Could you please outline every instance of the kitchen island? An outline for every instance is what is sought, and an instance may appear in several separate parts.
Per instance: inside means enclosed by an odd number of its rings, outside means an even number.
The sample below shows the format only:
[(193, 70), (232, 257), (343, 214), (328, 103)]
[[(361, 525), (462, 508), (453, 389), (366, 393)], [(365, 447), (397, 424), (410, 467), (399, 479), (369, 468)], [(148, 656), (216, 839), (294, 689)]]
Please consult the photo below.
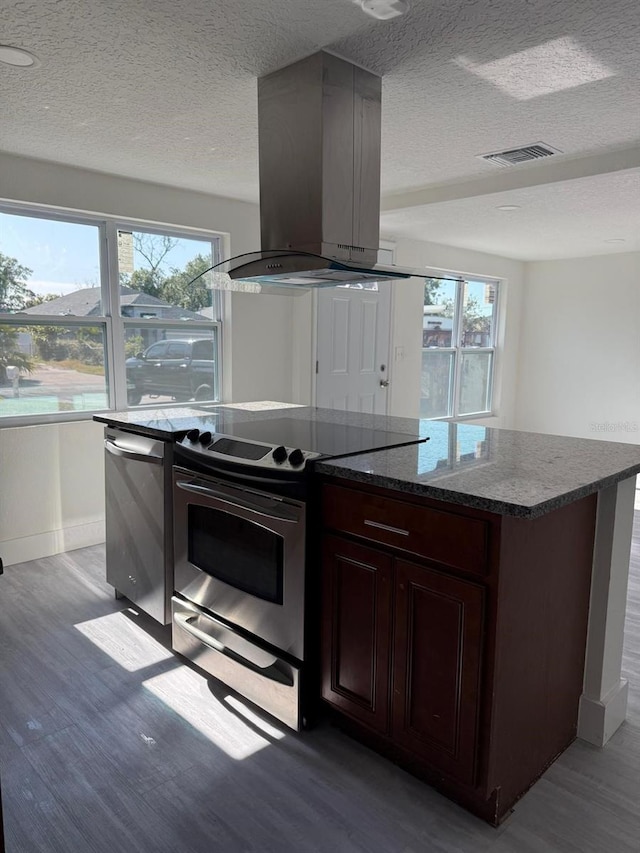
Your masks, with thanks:
[[(325, 494), (321, 522), (324, 538), (323, 695), (354, 728), (355, 733), (494, 824), (576, 734), (602, 746), (625, 717), (626, 683), (619, 677), (633, 508), (634, 475), (640, 471), (640, 447), (457, 424), (392, 418), (301, 407), (287, 407), (288, 418), (402, 432), (426, 443), (314, 462), (314, 476)], [(262, 420), (283, 417), (283, 404), (254, 403), (231, 406), (118, 413), (97, 418), (114, 426), (170, 439), (192, 427), (214, 431), (217, 422)], [(333, 606), (336, 595), (347, 603), (343, 622)], [(342, 569), (356, 565), (363, 571), (350, 577)], [(435, 625), (438, 644), (430, 628), (415, 633), (418, 626)], [(341, 653), (330, 642), (339, 637)]]
[(640, 450), (633, 446), (448, 423), (422, 422), (420, 429), (432, 439), (426, 443), (317, 463), (316, 472), (321, 479), (325, 551), (323, 557), (323, 697), (348, 721), (348, 729), (493, 824), (501, 822), (517, 800), (577, 735), (601, 746), (625, 717), (627, 686), (620, 673), (635, 474)]

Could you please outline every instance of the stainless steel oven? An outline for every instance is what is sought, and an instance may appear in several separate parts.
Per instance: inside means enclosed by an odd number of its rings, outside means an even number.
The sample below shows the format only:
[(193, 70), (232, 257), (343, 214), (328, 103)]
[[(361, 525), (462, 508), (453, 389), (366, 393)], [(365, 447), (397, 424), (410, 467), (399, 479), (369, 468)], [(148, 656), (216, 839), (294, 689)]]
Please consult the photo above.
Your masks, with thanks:
[(194, 428), (179, 438), (174, 448), (173, 489), (174, 538), (174, 595), (172, 599), (172, 648), (294, 729), (300, 729), (313, 704), (315, 671), (317, 667), (317, 594), (309, 590), (317, 580), (306, 558), (310, 545), (306, 530), (307, 502), (310, 496), (309, 479), (315, 459), (417, 440), (415, 436), (321, 422), (313, 418), (283, 418), (243, 423), (218, 413), (214, 430)]
[(304, 658), (305, 530), (305, 503), (238, 486), (205, 475), (195, 475), (185, 468), (174, 467), (175, 556), (174, 579), (175, 589), (191, 602), (206, 609), (264, 642), (300, 660)]

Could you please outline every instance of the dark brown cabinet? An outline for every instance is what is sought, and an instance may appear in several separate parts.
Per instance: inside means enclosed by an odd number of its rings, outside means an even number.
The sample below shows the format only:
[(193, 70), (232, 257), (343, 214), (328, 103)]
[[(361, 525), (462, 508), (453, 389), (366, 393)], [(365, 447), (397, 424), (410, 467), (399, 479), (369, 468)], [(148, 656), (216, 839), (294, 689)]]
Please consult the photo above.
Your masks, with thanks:
[(595, 522), (596, 497), (590, 496), (534, 519), (514, 518), (330, 478), (322, 484), (322, 694), (349, 731), (493, 824), (497, 824), (576, 735), (578, 704), (582, 686)]
[(326, 536), (323, 551), (323, 697), (346, 714), (382, 734), (390, 733), (394, 740), (422, 759), (470, 784), (474, 775), (482, 626), (483, 592), (481, 587), (393, 557), (337, 536)]
[(482, 637), (483, 633), (483, 591), (480, 586), (398, 559), (395, 565), (395, 610), (392, 715), (392, 733), (394, 740), (425, 761), (470, 785), (474, 780)]
[(324, 543), (323, 599), (327, 604), (323, 612), (323, 654), (326, 664), (323, 673), (323, 696), (341, 710), (377, 731), (385, 733), (388, 729), (389, 711), (389, 677), (391, 622), (391, 558), (372, 549), (335, 537), (328, 536)]

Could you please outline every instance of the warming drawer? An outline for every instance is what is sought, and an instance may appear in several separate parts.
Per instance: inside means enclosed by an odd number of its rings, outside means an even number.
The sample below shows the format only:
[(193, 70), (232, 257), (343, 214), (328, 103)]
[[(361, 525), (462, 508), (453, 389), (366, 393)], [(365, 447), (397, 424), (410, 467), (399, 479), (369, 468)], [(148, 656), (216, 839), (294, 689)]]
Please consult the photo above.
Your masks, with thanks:
[(302, 726), (300, 703), (301, 669), (253, 642), (191, 603), (175, 596), (172, 599), (172, 648), (193, 662), (203, 670), (213, 676), (293, 729), (298, 731)]

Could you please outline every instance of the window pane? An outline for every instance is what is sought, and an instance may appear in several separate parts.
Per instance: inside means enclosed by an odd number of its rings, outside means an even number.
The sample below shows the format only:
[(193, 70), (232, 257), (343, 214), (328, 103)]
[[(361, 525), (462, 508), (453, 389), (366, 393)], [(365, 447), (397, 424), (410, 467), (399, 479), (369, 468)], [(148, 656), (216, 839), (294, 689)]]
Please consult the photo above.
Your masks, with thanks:
[(48, 314), (54, 316), (82, 316), (102, 314), (100, 277), (99, 227), (95, 226), (0, 212), (0, 313)]
[(218, 319), (214, 314), (213, 292), (207, 288), (204, 276), (191, 283), (194, 278), (215, 264), (213, 243), (208, 240), (154, 234), (150, 232), (118, 230), (118, 248), (121, 312), (122, 316), (193, 321)]
[(211, 326), (211, 321), (201, 317), (202, 326), (166, 327), (147, 324), (137, 326), (128, 322), (125, 329), (125, 340), (127, 399), (130, 406), (175, 402), (218, 400), (217, 328)]
[(460, 388), (460, 402), (457, 414), (470, 414), (490, 411), (490, 395), (491, 385), (490, 381), (493, 352), (474, 353), (464, 352), (461, 359)]
[(422, 374), (420, 412), (421, 417), (428, 418), (447, 417), (450, 413), (451, 386), (453, 377), (454, 355), (450, 352), (440, 352), (433, 350), (422, 350)]
[(462, 322), (462, 347), (488, 347), (492, 345), (492, 333), (494, 320), (495, 302), (497, 287), (495, 283), (469, 281), (464, 283)]
[(454, 323), (454, 313), (457, 282), (433, 278), (426, 278), (424, 289), (423, 328), (423, 347), (451, 347), (457, 343), (451, 340)]
[(25, 325), (20, 327), (0, 323), (0, 417), (101, 409), (108, 408), (108, 394), (105, 376), (105, 326), (78, 327)]

